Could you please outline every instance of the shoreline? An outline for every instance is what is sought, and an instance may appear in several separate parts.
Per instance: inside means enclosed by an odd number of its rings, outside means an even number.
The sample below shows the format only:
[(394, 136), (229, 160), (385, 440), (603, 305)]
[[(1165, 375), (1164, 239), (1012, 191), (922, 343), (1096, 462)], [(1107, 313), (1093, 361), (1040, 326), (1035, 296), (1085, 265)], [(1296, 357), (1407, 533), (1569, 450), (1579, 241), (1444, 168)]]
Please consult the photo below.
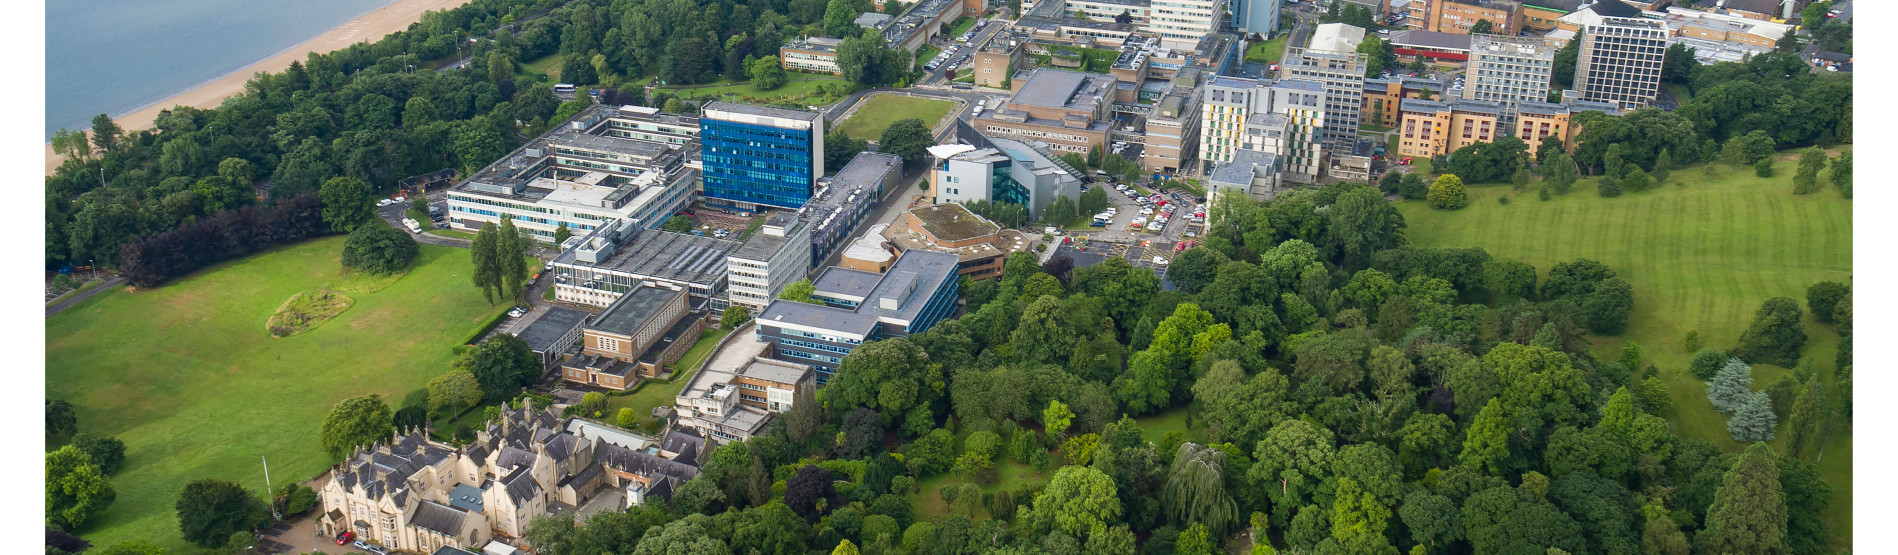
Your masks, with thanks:
[[(244, 92), (246, 83), (258, 72), (281, 72), (293, 62), (305, 60), (310, 52), (327, 53), (343, 49), (360, 42), (379, 40), (390, 33), (405, 30), (426, 12), (448, 10), (466, 4), (469, 0), (396, 0), (303, 42), (273, 54), (256, 62), (172, 96), (116, 116), (113, 121), (127, 132), (149, 129), (160, 112), (181, 105), (205, 109), (216, 108), (227, 98)], [(46, 161), (45, 174), (50, 176), (65, 159), (52, 151), (50, 142), (43, 146)]]

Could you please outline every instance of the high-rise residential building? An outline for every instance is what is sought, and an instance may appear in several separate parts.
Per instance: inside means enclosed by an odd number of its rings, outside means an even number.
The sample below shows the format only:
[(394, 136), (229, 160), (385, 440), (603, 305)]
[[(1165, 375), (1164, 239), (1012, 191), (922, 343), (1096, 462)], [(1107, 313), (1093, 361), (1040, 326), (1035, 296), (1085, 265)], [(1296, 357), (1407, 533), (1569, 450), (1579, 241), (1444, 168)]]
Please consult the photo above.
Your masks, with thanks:
[(1318, 25), (1306, 48), (1287, 48), (1284, 74), (1291, 79), (1317, 81), (1323, 85), (1325, 108), (1323, 139), (1328, 146), (1337, 151), (1347, 151), (1354, 147), (1358, 137), (1364, 78), (1364, 62), (1355, 49), (1364, 37), (1365, 29), (1340, 23)]
[(1556, 48), (1540, 38), (1487, 35), (1472, 35), (1469, 64), (1467, 72), (1468, 82), (1463, 92), (1463, 99), (1496, 102), (1502, 106), (1502, 120), (1506, 125), (1515, 122), (1516, 107), (1525, 102), (1546, 102), (1551, 85), (1551, 69)]
[(759, 205), (795, 209), (801, 207), (812, 195), (816, 179), (822, 176), (824, 121), (820, 113), (724, 102), (711, 102), (704, 107), (699, 120), (702, 145), (703, 197), (749, 209)]
[(1238, 30), (1245, 33), (1254, 33), (1269, 37), (1276, 35), (1280, 25), (1280, 8), (1282, 3), (1278, 0), (1233, 0), (1234, 24)]
[(1199, 154), (1203, 161), (1215, 165), (1235, 162), (1245, 150), (1269, 152), (1274, 155), (1287, 180), (1304, 183), (1315, 183), (1326, 146), (1320, 139), (1324, 127), (1331, 117), (1327, 110), (1327, 92), (1322, 83), (1303, 79), (1271, 80), (1255, 80), (1220, 76), (1213, 79), (1206, 87), (1202, 110)]
[(1641, 109), (1656, 99), (1668, 37), (1666, 25), (1659, 21), (1633, 18), (1603, 17), (1600, 23), (1587, 26), (1578, 53), (1574, 85), (1581, 99), (1614, 103), (1624, 110)]

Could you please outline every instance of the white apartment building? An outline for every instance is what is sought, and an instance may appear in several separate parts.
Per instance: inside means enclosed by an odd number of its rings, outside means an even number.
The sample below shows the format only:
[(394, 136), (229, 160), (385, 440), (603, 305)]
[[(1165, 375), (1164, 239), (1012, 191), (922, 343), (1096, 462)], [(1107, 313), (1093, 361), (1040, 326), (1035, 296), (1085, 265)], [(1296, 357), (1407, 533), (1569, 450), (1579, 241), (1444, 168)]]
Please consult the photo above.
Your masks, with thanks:
[(1604, 17), (1600, 23), (1587, 26), (1579, 49), (1574, 83), (1581, 99), (1614, 103), (1624, 110), (1634, 110), (1646, 107), (1656, 99), (1665, 51), (1668, 45), (1667, 26), (1660, 21), (1632, 18)]
[(1471, 47), (1467, 73), (1468, 81), (1463, 93), (1463, 99), (1497, 102), (1502, 108), (1500, 117), (1505, 126), (1514, 123), (1518, 105), (1524, 102), (1546, 102), (1550, 89), (1553, 60), (1557, 48), (1539, 37), (1514, 37), (1479, 34), (1471, 36)]
[(1302, 183), (1316, 183), (1327, 147), (1322, 140), (1323, 129), (1331, 116), (1327, 110), (1327, 90), (1322, 83), (1305, 79), (1259, 80), (1219, 76), (1210, 81), (1203, 97), (1199, 157), (1210, 164), (1232, 163), (1246, 149), (1274, 154), (1279, 169), (1287, 180)]
[(576, 238), (616, 220), (631, 219), (647, 227), (655, 227), (690, 202), (698, 173), (689, 160), (695, 158), (697, 119), (661, 113), (649, 108), (594, 105), (479, 172), (448, 192), (448, 219), (452, 229), (473, 233), (487, 224), (511, 219), (524, 236), (550, 244), (563, 223)]
[(793, 213), (779, 211), (768, 218), (765, 224), (727, 257), (727, 267), (729, 274), (728, 290), (731, 303), (748, 307), (755, 314), (762, 312), (785, 286), (804, 276), (811, 266), (811, 226)]

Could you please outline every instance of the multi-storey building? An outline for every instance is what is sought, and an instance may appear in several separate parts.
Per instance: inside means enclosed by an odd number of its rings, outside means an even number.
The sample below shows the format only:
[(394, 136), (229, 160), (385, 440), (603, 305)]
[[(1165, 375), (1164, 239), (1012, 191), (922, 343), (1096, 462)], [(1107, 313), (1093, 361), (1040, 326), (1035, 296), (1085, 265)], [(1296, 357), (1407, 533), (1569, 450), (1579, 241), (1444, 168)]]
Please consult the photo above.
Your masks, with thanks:
[(1239, 32), (1258, 34), (1270, 38), (1279, 32), (1281, 2), (1277, 0), (1233, 0), (1234, 25)]
[(1226, 191), (1237, 191), (1255, 199), (1266, 199), (1275, 194), (1281, 183), (1282, 170), (1277, 156), (1270, 152), (1254, 150), (1240, 150), (1230, 162), (1218, 166), (1207, 178), (1209, 205), (1221, 202)]
[(1202, 94), (1202, 87), (1198, 86), (1201, 73), (1197, 68), (1187, 68), (1177, 73), (1172, 81), (1167, 84), (1166, 92), (1154, 103), (1152, 112), (1145, 119), (1142, 163), (1149, 172), (1170, 174), (1185, 166), (1185, 162), (1196, 158), (1199, 141)]
[(960, 204), (946, 203), (920, 206), (904, 212), (876, 234), (878, 253), (854, 252), (845, 263), (847, 268), (881, 272), (887, 271), (886, 260), (893, 260), (902, 253), (917, 250), (947, 253), (957, 256), (956, 273), (974, 280), (981, 280), (1000, 276), (1009, 250), (1004, 250), (1021, 238), (1018, 232), (1002, 230), (1000, 226), (970, 212)]
[(1084, 173), (1061, 160), (1046, 144), (988, 135), (957, 122), (956, 137), (962, 144), (940, 145), (930, 149), (939, 162), (931, 168), (929, 193), (937, 203), (966, 203), (981, 200), (1020, 204), (1026, 208), (1031, 219), (1039, 219), (1042, 210), (1057, 197), (1065, 196), (1078, 201), (1080, 184), (1084, 182)]
[(1521, 14), (1524, 30), (1540, 33), (1545, 33), (1557, 29), (1560, 18), (1576, 11), (1584, 5), (1589, 4), (1592, 0), (1525, 0), (1522, 4)]
[(597, 317), (582, 327), (582, 351), (580, 356), (566, 362), (561, 369), (563, 380), (579, 384), (615, 390), (627, 390), (641, 379), (657, 375), (662, 367), (677, 361), (696, 340), (703, 325), (704, 317), (689, 310), (685, 291), (650, 285), (642, 285), (623, 295)]
[(1014, 94), (1001, 109), (985, 111), (970, 122), (978, 131), (990, 135), (1011, 135), (1046, 142), (1053, 151), (1085, 154), (1095, 147), (1105, 148), (1109, 130), (1111, 126), (1109, 108), (1112, 103), (1117, 79), (1110, 75), (1044, 68), (1013, 78)]
[(1502, 119), (1505, 125), (1513, 124), (1517, 105), (1526, 102), (1546, 102), (1549, 95), (1554, 54), (1557, 49), (1540, 38), (1487, 35), (1471, 35), (1471, 54), (1467, 72), (1467, 83), (1463, 92), (1463, 99), (1497, 102), (1502, 108)]
[(781, 65), (785, 70), (826, 73), (841, 75), (842, 71), (836, 63), (838, 47), (842, 39), (826, 37), (809, 37), (789, 42), (781, 47), (779, 54)]
[(902, 158), (893, 155), (866, 151), (859, 153), (834, 176), (820, 180), (818, 191), (800, 213), (802, 218), (812, 222), (810, 256), (812, 267), (818, 266), (840, 247), (855, 228), (865, 220), (884, 193), (896, 185), (901, 173)]
[(1357, 140), (1365, 69), (1360, 55), (1354, 50), (1364, 37), (1364, 29), (1339, 23), (1318, 25), (1307, 48), (1287, 48), (1284, 73), (1288, 78), (1316, 81), (1323, 84), (1325, 108), (1324, 142), (1335, 151), (1346, 151), (1353, 148)]
[(1514, 36), (1523, 29), (1523, 7), (1521, 3), (1511, 0), (1431, 0), (1432, 22), (1429, 31), (1468, 34), (1478, 22), (1488, 20), (1491, 24), (1490, 33)]
[(795, 209), (801, 207), (812, 195), (816, 178), (822, 175), (824, 120), (818, 113), (780, 108), (712, 101), (703, 107), (700, 118), (703, 167), (703, 193), (706, 198), (748, 208), (760, 205)]
[(957, 257), (951, 254), (918, 250), (906, 252), (883, 274), (832, 267), (826, 270), (814, 283), (814, 297), (821, 305), (778, 299), (756, 318), (758, 340), (770, 344), (766, 351), (770, 358), (814, 366), (819, 384), (826, 383), (845, 357), (863, 342), (924, 332), (954, 312), (958, 298)]
[(564, 225), (576, 237), (614, 221), (627, 220), (653, 228), (690, 202), (698, 172), (691, 166), (696, 154), (697, 118), (660, 113), (650, 107), (593, 105), (477, 173), (447, 192), (450, 228), (471, 233), (488, 224), (511, 219), (524, 236), (545, 243), (553, 243), (558, 228)]
[(1208, 83), (1202, 104), (1200, 158), (1211, 164), (1233, 163), (1244, 149), (1274, 154), (1276, 171), (1282, 171), (1286, 180), (1302, 183), (1316, 183), (1327, 147), (1321, 132), (1335, 115), (1328, 113), (1328, 92), (1322, 83), (1305, 79), (1257, 80), (1219, 76)]
[(1023, 47), (1020, 41), (1010, 40), (998, 35), (988, 44), (972, 55), (970, 66), (973, 70), (975, 85), (996, 88), (1008, 88), (1010, 79), (1023, 57)]
[(729, 303), (726, 291), (728, 281), (726, 256), (740, 246), (732, 241), (636, 227), (615, 222), (606, 225), (579, 239), (552, 260), (556, 300), (602, 307), (610, 306), (623, 294), (647, 282), (685, 290), (694, 309), (721, 313)]
[(1656, 99), (1668, 37), (1667, 27), (1663, 22), (1644, 19), (1604, 17), (1599, 24), (1588, 26), (1580, 40), (1574, 84), (1582, 99), (1614, 103), (1626, 111), (1647, 107)]
[(477, 550), (492, 537), (522, 538), (532, 518), (574, 511), (607, 490), (623, 491), (627, 506), (638, 505), (653, 496), (669, 498), (673, 489), (696, 476), (706, 450), (703, 438), (678, 427), (659, 439), (580, 419), (562, 419), (550, 408), (536, 411), (530, 398), (518, 408), (503, 406), (500, 416), (475, 434), (475, 441), (459, 447), (430, 440), (420, 430), (356, 452), (332, 470), (332, 478), (318, 494), (321, 512), (317, 524), (323, 534), (332, 536), (351, 531), (362, 541), (405, 552), (438, 552), (443, 549)]
[(720, 444), (735, 441), (746, 441), (761, 431), (771, 414), (787, 411), (794, 405), (796, 390), (801, 386), (815, 386), (811, 366), (755, 356), (742, 367), (733, 369), (708, 366), (699, 372), (674, 401), (679, 425), (697, 430)]
[(726, 257), (729, 276), (729, 293), (731, 303), (748, 307), (754, 314), (764, 309), (786, 285), (803, 277), (812, 265), (811, 224), (792, 213), (778, 212), (768, 217), (762, 226)]
[(1402, 135), (1397, 151), (1399, 155), (1423, 157), (1446, 155), (1471, 144), (1493, 141), (1505, 133), (1506, 127), (1500, 119), (1502, 109), (1497, 102), (1465, 100), (1434, 101), (1413, 99), (1404, 101), (1401, 107), (1401, 122), (1398, 128)]
[(1361, 125), (1373, 125), (1390, 128), (1395, 128), (1400, 120), (1399, 115), (1399, 107), (1404, 100), (1415, 98), (1441, 99), (1448, 86), (1439, 81), (1407, 76), (1401, 76), (1390, 78), (1366, 78), (1365, 83)]
[(1226, 0), (1150, 0), (1150, 20), (1145, 30), (1162, 37), (1162, 44), (1169, 47), (1190, 48), (1202, 38), (1214, 32), (1225, 18)]
[(1562, 141), (1564, 151), (1573, 151), (1580, 128), (1571, 123), (1573, 116), (1584, 112), (1597, 112), (1613, 116), (1622, 114), (1615, 104), (1581, 100), (1570, 100), (1562, 103), (1524, 102), (1518, 108), (1517, 121), (1510, 126), (1512, 135), (1526, 142), (1532, 150), (1537, 148), (1545, 138), (1555, 137)]

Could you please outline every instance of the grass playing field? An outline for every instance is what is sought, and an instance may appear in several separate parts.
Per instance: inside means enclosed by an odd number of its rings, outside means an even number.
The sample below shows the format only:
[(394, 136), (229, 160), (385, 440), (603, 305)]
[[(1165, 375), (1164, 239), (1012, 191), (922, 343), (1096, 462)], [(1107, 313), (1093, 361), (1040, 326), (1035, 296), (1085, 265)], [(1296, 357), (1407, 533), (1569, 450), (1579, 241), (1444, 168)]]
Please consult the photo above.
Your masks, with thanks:
[[(1593, 179), (1583, 180), (1567, 195), (1540, 202), (1532, 187), (1519, 194), (1506, 185), (1471, 187), (1469, 207), (1455, 212), (1432, 211), (1421, 201), (1400, 203), (1412, 244), (1428, 247), (1482, 247), (1494, 256), (1516, 259), (1536, 266), (1544, 278), (1554, 263), (1585, 257), (1607, 264), (1634, 287), (1635, 305), (1628, 331), (1619, 337), (1592, 337), (1597, 355), (1614, 360), (1627, 341), (1638, 341), (1674, 394), (1675, 406), (1668, 416), (1680, 436), (1704, 438), (1736, 453), (1744, 446), (1729, 440), (1724, 419), (1706, 400), (1703, 383), (1686, 373), (1685, 334), (1696, 330), (1706, 347), (1731, 349), (1761, 303), (1774, 296), (1793, 297), (1804, 307), (1807, 286), (1822, 280), (1849, 281), (1852, 269), (1852, 204), (1831, 187), (1809, 196), (1792, 195), (1793, 155), (1781, 153), (1775, 178), (1757, 178), (1749, 168), (1737, 172), (1722, 168), (1711, 178), (1699, 167), (1677, 170), (1659, 189), (1600, 199)], [(1838, 548), (1851, 544), (1851, 433), (1839, 424), (1819, 464), (1835, 496), (1825, 514)], [(1809, 340), (1805, 353), (1835, 399), (1833, 370), (1838, 334), (1808, 315), (1805, 324)], [(1769, 365), (1755, 365), (1754, 388), (1763, 389), (1788, 370)], [(1499, 196), (1511, 196), (1509, 204), (1498, 205)]]
[(898, 120), (910, 118), (920, 118), (926, 127), (933, 128), (954, 106), (953, 102), (918, 98), (889, 94), (884, 94), (871, 97), (840, 125), (840, 130), (853, 138), (864, 140), (879, 140), (885, 129)]
[(471, 263), (466, 250), (423, 245), (414, 269), (395, 283), (374, 293), (351, 293), (357, 304), (318, 328), (288, 338), (271, 338), (263, 324), (290, 295), (322, 286), (338, 275), (342, 236), (285, 247), (226, 264), (139, 293), (112, 290), (46, 320), (46, 396), (71, 400), (78, 409), (80, 429), (119, 437), (127, 446), (124, 468), (112, 480), (118, 498), (108, 511), (78, 532), (97, 547), (137, 539), (153, 541), (170, 552), (197, 552), (182, 541), (172, 507), (185, 483), (205, 477), (233, 480), (261, 495), (265, 485), (261, 456), (269, 458), (272, 483), (278, 485), (312, 478), (333, 462), (316, 441), (321, 420), (341, 398), (377, 393), (396, 406), (404, 395), (448, 368), (454, 346), (484, 320), (507, 306), (488, 304), (469, 282)]

